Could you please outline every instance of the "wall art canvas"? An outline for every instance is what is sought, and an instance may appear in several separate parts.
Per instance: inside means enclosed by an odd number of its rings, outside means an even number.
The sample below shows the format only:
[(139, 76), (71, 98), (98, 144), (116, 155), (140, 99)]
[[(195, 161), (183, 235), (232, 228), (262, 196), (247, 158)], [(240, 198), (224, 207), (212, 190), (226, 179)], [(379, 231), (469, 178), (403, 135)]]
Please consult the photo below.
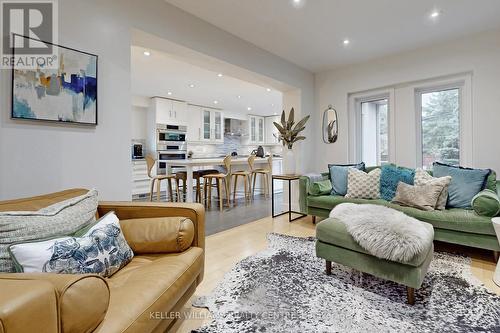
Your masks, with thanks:
[(98, 56), (62, 46), (54, 45), (57, 50), (57, 59), (58, 65), (53, 68), (41, 67), (30, 69), (20, 68), (13, 65), (12, 80), (12, 118), (84, 124), (97, 125), (97, 70)]

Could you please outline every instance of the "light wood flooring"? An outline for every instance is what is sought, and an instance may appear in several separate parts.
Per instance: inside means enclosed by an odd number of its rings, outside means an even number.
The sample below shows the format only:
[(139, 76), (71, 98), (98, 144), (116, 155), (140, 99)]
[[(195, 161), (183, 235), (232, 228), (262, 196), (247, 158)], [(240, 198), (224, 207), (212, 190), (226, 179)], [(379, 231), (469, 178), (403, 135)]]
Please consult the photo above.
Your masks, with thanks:
[[(194, 297), (208, 295), (227, 272), (239, 261), (246, 257), (254, 254), (265, 249), (267, 245), (266, 238), (267, 233), (273, 232), (301, 237), (315, 236), (315, 226), (311, 221), (311, 217), (305, 217), (290, 224), (285, 216), (274, 218), (269, 217), (208, 236), (206, 240), (206, 258), (204, 279), (197, 289)], [(461, 247), (442, 244), (436, 244), (436, 249), (454, 250), (466, 253), (472, 257), (472, 273), (483, 282), (488, 289), (500, 295), (500, 288), (493, 283), (492, 278), (496, 265), (493, 261), (493, 257), (491, 251), (484, 251)], [(191, 307), (191, 299), (186, 305), (182, 315), (186, 318), (175, 327), (176, 332), (190, 332), (195, 329), (210, 321), (208, 310)]]

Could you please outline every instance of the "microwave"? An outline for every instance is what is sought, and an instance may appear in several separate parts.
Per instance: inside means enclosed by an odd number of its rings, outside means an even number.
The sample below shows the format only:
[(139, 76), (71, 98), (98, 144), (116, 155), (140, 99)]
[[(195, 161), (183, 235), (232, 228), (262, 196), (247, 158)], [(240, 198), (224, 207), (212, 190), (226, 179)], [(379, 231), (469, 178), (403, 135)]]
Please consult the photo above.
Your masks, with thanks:
[(187, 128), (186, 126), (175, 125), (157, 124), (157, 144), (169, 142), (186, 142)]
[(132, 158), (133, 159), (140, 159), (144, 158), (143, 145), (144, 144), (138, 143), (133, 143), (131, 148)]

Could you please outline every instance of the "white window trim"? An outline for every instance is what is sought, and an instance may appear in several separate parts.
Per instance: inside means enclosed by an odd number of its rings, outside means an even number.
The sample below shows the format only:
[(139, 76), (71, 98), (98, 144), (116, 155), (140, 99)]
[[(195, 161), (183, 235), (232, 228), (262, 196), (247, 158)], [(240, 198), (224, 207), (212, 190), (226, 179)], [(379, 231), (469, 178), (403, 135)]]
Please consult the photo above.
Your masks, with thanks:
[(348, 94), (349, 112), (348, 120), (349, 129), (348, 152), (349, 163), (357, 163), (361, 162), (362, 158), (361, 122), (361, 104), (364, 102), (374, 101), (384, 99), (388, 99), (388, 120), (388, 147), (389, 163), (394, 163), (396, 160), (395, 151), (396, 153), (395, 126), (396, 122), (395, 117), (395, 88), (387, 88), (389, 89), (376, 90), (367, 92)]
[(422, 167), (422, 139), (421, 116), (421, 95), (424, 93), (452, 89), (459, 89), (459, 117), (460, 131), (459, 135), (460, 151), (460, 166), (473, 166), (473, 127), (472, 104), (472, 79), (471, 74), (446, 80), (436, 80), (421, 84), (414, 89), (415, 93), (416, 146), (416, 159), (417, 167)]

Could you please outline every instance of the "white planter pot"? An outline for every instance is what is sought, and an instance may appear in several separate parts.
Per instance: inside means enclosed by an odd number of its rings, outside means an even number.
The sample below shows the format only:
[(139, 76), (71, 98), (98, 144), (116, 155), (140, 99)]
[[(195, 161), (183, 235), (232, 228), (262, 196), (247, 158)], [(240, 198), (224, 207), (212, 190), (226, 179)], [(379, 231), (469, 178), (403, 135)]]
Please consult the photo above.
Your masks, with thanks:
[(283, 170), (284, 174), (295, 174), (296, 172), (296, 158), (293, 150), (292, 149), (284, 148), (283, 150), (284, 162), (284, 166)]

